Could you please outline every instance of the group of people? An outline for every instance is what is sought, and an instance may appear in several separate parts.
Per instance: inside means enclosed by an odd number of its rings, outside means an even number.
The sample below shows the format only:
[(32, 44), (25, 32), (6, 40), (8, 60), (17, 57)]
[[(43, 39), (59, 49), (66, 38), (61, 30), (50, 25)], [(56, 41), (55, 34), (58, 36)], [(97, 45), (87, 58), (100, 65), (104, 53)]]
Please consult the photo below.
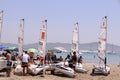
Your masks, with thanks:
[[(78, 58), (75, 51), (74, 53), (73, 51), (73, 55), (72, 56), (68, 54), (67, 57), (66, 57), (64, 62), (66, 62), (67, 60), (68, 64), (68, 65), (71, 69), (72, 67), (75, 72), (75, 67), (78, 62), (78, 64), (81, 63), (82, 65), (82, 59), (83, 59), (81, 55), (79, 58)], [(64, 64), (65, 64), (66, 63), (64, 63)]]
[(60, 62), (64, 60), (62, 56), (61, 56), (57, 58), (56, 56), (57, 55), (51, 52), (49, 50), (45, 56), (45, 59), (47, 64), (53, 63)]
[[(33, 52), (29, 52), (29, 53), (26, 51), (23, 52), (21, 56), (17, 57), (19, 56), (17, 55), (12, 56), (12, 55), (9, 50), (5, 52), (7, 53), (6, 54), (5, 57), (6, 55), (7, 64), (6, 73), (7, 77), (11, 77), (10, 76), (12, 70), (12, 66), (11, 68), (12, 64), (12, 61), (20, 59), (18, 60), (21, 60), (21, 65), (23, 69), (23, 75), (26, 75), (28, 73), (28, 69), (29, 63), (31, 63), (36, 64), (34, 60), (34, 53)], [(47, 52), (47, 55), (46, 53), (45, 58), (41, 57), (37, 58), (40, 62), (41, 66), (43, 64), (43, 60), (45, 64), (49, 64), (59, 62), (64, 62), (62, 61), (66, 62), (67, 60), (68, 63), (68, 65), (71, 69), (72, 67), (74, 71), (75, 69), (76, 63), (81, 63), (82, 65), (82, 56), (81, 56), (78, 58), (75, 51), (74, 53), (73, 51), (73, 55), (67, 55), (67, 56), (64, 60), (62, 56), (61, 55), (58, 59), (56, 56), (56, 55), (51, 52)]]
[(13, 54), (10, 50), (6, 50), (6, 51), (3, 55), (3, 56), (7, 57), (3, 59), (7, 60), (7, 63), (5, 69), (4, 67), (4, 71), (6, 71), (6, 76), (9, 77), (10, 77), (12, 69), (12, 66), (14, 69), (14, 65), (15, 66), (13, 61), (21, 60), (19, 61), (21, 61), (21, 65), (23, 69), (23, 75), (27, 74), (28, 72), (27, 73), (28, 69), (29, 63), (35, 63), (34, 58), (34, 53), (33, 52), (29, 52), (29, 54), (27, 51), (23, 51), (22, 55), (20, 56), (16, 53), (17, 54)]

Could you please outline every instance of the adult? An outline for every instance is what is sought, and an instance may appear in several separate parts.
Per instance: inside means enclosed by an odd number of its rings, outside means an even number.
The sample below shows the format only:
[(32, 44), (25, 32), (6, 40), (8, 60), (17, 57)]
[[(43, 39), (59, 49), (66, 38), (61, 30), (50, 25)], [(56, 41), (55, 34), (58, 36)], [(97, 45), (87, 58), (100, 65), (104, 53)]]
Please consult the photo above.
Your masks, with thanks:
[(51, 52), (47, 52), (46, 58), (47, 62), (47, 64), (50, 64), (52, 59), (51, 58)]
[(61, 55), (59, 59), (60, 62), (63, 61), (63, 57)]
[(57, 63), (57, 59), (56, 54), (52, 54), (54, 55), (51, 57), (53, 63)]
[(66, 59), (65, 57), (64, 66), (66, 61), (68, 62), (68, 66), (71, 68), (73, 68), (72, 57), (71, 59), (70, 55), (67, 55)]
[[(23, 71), (23, 75), (26, 75), (24, 74), (28, 73), (28, 65), (30, 58), (30, 57), (27, 52), (26, 50), (24, 54), (22, 54), (21, 60), (22, 58), (22, 63)], [(25, 72), (26, 70), (26, 73)]]
[(73, 52), (72, 60), (73, 64), (73, 68), (75, 72), (75, 68), (77, 61), (77, 57), (76, 52)]
[(10, 77), (12, 69), (11, 66), (12, 66), (11, 55), (10, 51), (8, 50), (7, 49), (6, 55), (7, 65), (6, 69), (6, 73), (7, 77)]
[(82, 65), (83, 57), (81, 55), (78, 59), (78, 63), (81, 63)]
[(36, 64), (34, 60), (34, 52), (29, 52), (30, 60), (28, 61), (32, 64)]

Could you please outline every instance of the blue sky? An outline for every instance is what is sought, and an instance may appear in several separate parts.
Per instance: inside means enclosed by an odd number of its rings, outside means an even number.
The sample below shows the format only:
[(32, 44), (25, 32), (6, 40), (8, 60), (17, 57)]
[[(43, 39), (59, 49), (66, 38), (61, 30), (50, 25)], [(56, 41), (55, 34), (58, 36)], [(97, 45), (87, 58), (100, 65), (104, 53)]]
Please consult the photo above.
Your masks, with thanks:
[(25, 39), (24, 40), (24, 44), (34, 43), (38, 42), (39, 35), (40, 33), (40, 29), (42, 26), (42, 21), (46, 19), (48, 20), (48, 24), (47, 33), (48, 34), (47, 39), (48, 42), (58, 42), (71, 43), (72, 39), (72, 33), (74, 25), (77, 21), (79, 23), (80, 43), (86, 43), (93, 42), (97, 42), (99, 36), (101, 23), (104, 16), (108, 16), (108, 42), (111, 43), (115, 44), (120, 45), (120, 35), (119, 37), (120, 31), (120, 0), (0, 0), (0, 11), (3, 10), (4, 10), (4, 16), (2, 32), (2, 42), (11, 43), (16, 43), (17, 45), (18, 38), (17, 40), (20, 23), (20, 19), (24, 18), (25, 20), (25, 31), (24, 35)]

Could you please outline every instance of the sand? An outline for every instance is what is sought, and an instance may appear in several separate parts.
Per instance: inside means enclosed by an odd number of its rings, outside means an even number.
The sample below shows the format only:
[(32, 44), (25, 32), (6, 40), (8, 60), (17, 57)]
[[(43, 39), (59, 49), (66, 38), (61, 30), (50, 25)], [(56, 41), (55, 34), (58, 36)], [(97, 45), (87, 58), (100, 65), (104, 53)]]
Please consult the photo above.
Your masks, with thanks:
[(109, 65), (110, 69), (110, 74), (108, 76), (102, 75), (98, 74), (100, 75), (91, 75), (92, 70), (93, 66), (93, 63), (85, 63), (83, 64), (85, 68), (86, 67), (89, 71), (86, 73), (75, 73), (77, 74), (75, 78), (70, 78), (66, 76), (62, 75), (64, 74), (51, 75), (49, 70), (48, 72), (47, 70), (45, 77), (41, 77), (41, 75), (33, 76), (29, 75), (25, 76), (21, 76), (15, 75), (12, 73), (11, 72), (11, 77), (6, 77), (6, 73), (4, 72), (0, 73), (1, 77), (0, 75), (0, 80), (120, 80), (120, 67), (119, 67), (116, 65)]

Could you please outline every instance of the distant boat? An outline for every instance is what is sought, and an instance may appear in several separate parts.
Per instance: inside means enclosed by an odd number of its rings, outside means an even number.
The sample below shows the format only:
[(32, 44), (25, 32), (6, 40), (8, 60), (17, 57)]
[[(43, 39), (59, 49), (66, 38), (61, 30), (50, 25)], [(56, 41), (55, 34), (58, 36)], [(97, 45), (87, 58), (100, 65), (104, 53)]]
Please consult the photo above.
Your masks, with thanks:
[[(106, 61), (107, 63), (107, 57), (106, 59), (107, 54), (106, 56), (107, 52), (107, 17), (106, 15), (103, 19), (103, 22), (101, 28), (100, 36), (98, 44), (98, 54), (97, 55), (100, 60), (99, 66), (95, 66), (94, 64), (93, 68), (94, 67), (92, 70), (92, 74), (94, 74), (98, 72), (102, 73), (102, 74), (106, 75), (110, 74), (110, 68), (108, 67)], [(103, 62), (103, 64), (100, 63)]]

